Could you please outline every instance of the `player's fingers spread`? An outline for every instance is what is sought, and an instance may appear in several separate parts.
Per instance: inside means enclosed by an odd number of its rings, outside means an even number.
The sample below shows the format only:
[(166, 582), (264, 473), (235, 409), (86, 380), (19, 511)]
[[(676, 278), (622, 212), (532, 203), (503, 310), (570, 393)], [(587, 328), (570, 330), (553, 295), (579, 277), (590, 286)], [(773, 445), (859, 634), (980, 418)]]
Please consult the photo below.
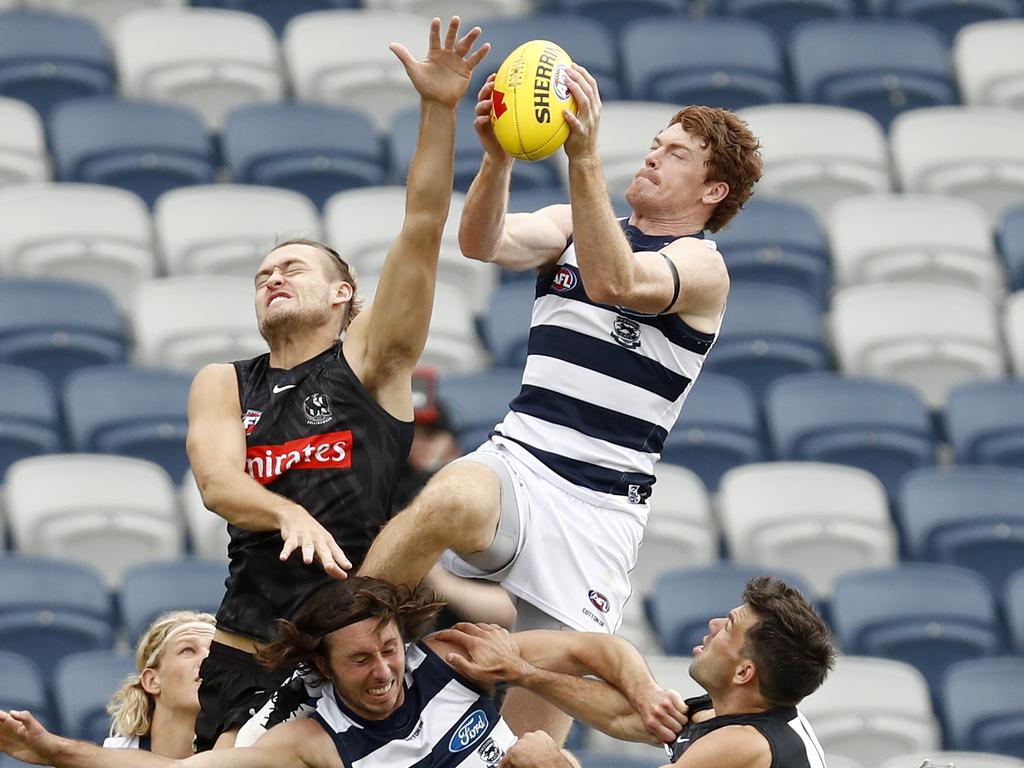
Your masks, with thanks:
[(342, 549), (332, 537), (328, 537), (328, 543), (334, 560), (342, 569), (351, 569), (352, 565), (351, 561), (349, 560)]
[(298, 538), (293, 534), (286, 538), (279, 557), (280, 561), (285, 561), (288, 559), (298, 546)]
[(301, 547), (303, 562), (308, 565), (312, 563), (315, 555), (315, 549), (314, 542), (308, 537), (304, 537)]
[(471, 69), (475, 69), (484, 59), (488, 54), (491, 48), (490, 43), (484, 43), (481, 47), (466, 60), (468, 65)]
[(399, 43), (390, 43), (388, 47), (390, 51), (396, 55), (408, 72), (413, 65), (415, 64), (415, 59), (405, 46), (404, 46)]
[(441, 44), (440, 34), (441, 22), (440, 17), (436, 17), (431, 20), (431, 22), (428, 39), (428, 46), (430, 50), (439, 49)]
[(445, 49), (451, 50), (455, 46), (458, 39), (458, 33), (461, 21), (461, 20), (457, 15), (450, 18), (447, 28), (444, 44)]
[(474, 27), (455, 44), (455, 49), (459, 54), (464, 56), (472, 47), (475, 42), (479, 37), (481, 33), (481, 29), (478, 27)]

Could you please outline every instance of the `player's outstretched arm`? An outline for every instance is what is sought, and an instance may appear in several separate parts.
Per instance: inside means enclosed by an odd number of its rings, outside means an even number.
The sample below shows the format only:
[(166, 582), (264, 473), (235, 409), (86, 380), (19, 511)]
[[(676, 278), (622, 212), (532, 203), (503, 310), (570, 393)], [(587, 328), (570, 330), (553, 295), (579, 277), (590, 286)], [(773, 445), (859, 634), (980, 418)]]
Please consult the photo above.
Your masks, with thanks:
[(233, 367), (227, 364), (213, 364), (202, 368), (193, 381), (189, 396), (187, 450), (193, 473), (206, 507), (237, 527), (255, 531), (280, 531), (283, 543), (280, 559), (286, 560), (298, 549), (305, 563), (310, 564), (317, 558), (328, 575), (343, 579), (351, 564), (331, 534), (300, 505), (263, 487), (246, 472), (246, 439), (241, 418), (237, 383)]
[(481, 32), (477, 27), (459, 39), (459, 17), (452, 17), (442, 42), (440, 19), (432, 20), (426, 57), (416, 60), (405, 47), (395, 43), (390, 45), (421, 97), (419, 133), (407, 182), (405, 221), (387, 256), (371, 309), (353, 321), (346, 338), (349, 359), (361, 379), (386, 409), (401, 418), (412, 418), (409, 375), (424, 348), (431, 316), (439, 250), (452, 194), (456, 108), (468, 85), (471, 74), (489, 50), (489, 43), (471, 51)]

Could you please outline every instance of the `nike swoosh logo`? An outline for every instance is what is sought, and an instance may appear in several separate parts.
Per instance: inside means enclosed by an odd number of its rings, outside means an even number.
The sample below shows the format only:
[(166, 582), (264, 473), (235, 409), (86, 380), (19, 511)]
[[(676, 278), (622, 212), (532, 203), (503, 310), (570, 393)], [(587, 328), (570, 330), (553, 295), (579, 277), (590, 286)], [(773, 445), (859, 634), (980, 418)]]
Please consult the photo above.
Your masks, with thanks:
[(275, 394), (288, 390), (298, 385), (295, 384), (291, 384), (287, 385), (282, 385), (284, 386), (276, 385), (274, 386), (272, 392)]

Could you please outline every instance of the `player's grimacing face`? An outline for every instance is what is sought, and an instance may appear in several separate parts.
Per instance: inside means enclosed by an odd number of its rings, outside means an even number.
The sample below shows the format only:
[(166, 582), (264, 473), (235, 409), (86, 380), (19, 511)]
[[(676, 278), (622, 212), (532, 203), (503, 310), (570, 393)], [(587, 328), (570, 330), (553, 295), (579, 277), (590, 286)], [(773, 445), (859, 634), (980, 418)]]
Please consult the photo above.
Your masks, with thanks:
[(678, 122), (663, 130), (654, 138), (644, 159), (643, 166), (636, 174), (626, 193), (626, 198), (632, 207), (676, 208), (684, 209), (700, 202), (708, 185), (706, 162), (709, 152), (699, 139), (687, 133)]
[(388, 620), (381, 628), (378, 618), (370, 618), (345, 627), (329, 634), (326, 639), (330, 672), (336, 691), (351, 709), (365, 718), (375, 720), (386, 718), (399, 707), (404, 699), (405, 647), (396, 623)]
[(330, 314), (333, 283), (328, 276), (323, 261), (326, 257), (315, 247), (303, 244), (292, 244), (271, 251), (261, 264), (255, 278), (255, 306), (257, 319), (261, 330), (300, 318), (307, 318), (315, 322)]

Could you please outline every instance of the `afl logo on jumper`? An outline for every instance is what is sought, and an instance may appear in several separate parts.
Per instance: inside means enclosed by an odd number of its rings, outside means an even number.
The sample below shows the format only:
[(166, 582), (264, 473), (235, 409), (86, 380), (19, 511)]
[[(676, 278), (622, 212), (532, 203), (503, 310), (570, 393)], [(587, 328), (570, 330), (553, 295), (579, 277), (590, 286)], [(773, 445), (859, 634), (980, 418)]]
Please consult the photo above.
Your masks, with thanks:
[(246, 435), (251, 434), (262, 416), (262, 411), (252, 409), (248, 409), (243, 416), (242, 420)]
[(607, 597), (595, 590), (591, 589), (588, 594), (589, 599), (593, 606), (603, 613), (608, 613), (610, 609), (610, 603)]
[(619, 345), (629, 349), (634, 349), (640, 346), (641, 342), (641, 329), (639, 323), (621, 315), (617, 315), (614, 321), (611, 335)]
[(303, 409), (306, 416), (307, 423), (311, 425), (322, 425), (331, 421), (333, 417), (330, 400), (327, 396), (322, 393), (315, 393), (305, 398), (303, 402)]
[(557, 272), (552, 280), (551, 286), (553, 290), (562, 293), (568, 292), (574, 289), (578, 282), (577, 274), (570, 268), (563, 265)]
[(489, 724), (488, 718), (483, 710), (477, 709), (464, 719), (455, 730), (449, 744), (449, 752), (454, 753), (462, 751), (470, 747), (482, 738), (486, 732)]

